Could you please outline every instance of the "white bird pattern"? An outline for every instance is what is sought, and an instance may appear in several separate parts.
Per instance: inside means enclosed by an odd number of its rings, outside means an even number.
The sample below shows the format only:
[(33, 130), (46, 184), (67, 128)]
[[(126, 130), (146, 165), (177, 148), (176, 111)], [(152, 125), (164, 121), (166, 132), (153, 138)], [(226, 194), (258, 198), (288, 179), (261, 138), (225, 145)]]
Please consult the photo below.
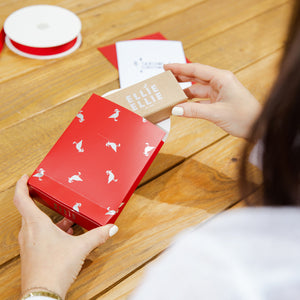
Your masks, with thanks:
[(78, 144), (75, 140), (73, 143), (74, 144), (76, 144), (76, 148), (78, 151), (79, 152), (84, 152), (84, 148), (83, 150), (82, 145), (83, 140), (79, 141)]
[(155, 147), (149, 146), (149, 143), (145, 143), (146, 145), (145, 149), (144, 150), (144, 154), (145, 156), (149, 156), (149, 152), (153, 150)]
[(116, 153), (117, 151), (117, 147), (120, 147), (120, 144), (116, 145), (118, 144), (111, 142), (107, 142), (106, 145), (107, 147), (111, 147)]
[(80, 111), (77, 115), (77, 119), (78, 118), (80, 123), (82, 123), (85, 119), (84, 120), (84, 115), (81, 113), (84, 111)]
[(108, 117), (114, 119), (114, 121), (118, 121), (118, 119), (117, 119), (119, 116), (120, 110), (119, 109), (115, 109), (114, 111), (115, 113)]
[(80, 208), (82, 204), (80, 203), (76, 203), (73, 207), (74, 210), (78, 212), (79, 212), (79, 206)]
[(112, 170), (107, 170), (106, 173), (108, 176), (108, 184), (112, 182), (112, 181), (117, 182), (118, 180), (119, 179), (115, 179), (115, 175), (113, 174)]
[(117, 211), (109, 209), (111, 208), (109, 207), (107, 207), (107, 213), (106, 211), (105, 215), (114, 215), (118, 213), (118, 209)]
[(143, 116), (142, 121), (144, 123), (148, 122), (147, 121)]
[(68, 182), (71, 183), (74, 181), (84, 181), (80, 178), (81, 172), (78, 172), (78, 175), (74, 175), (68, 178)]
[(120, 208), (124, 205), (124, 202), (123, 202), (119, 205), (119, 208), (117, 210), (118, 211), (112, 210), (111, 211), (110, 207), (107, 207), (107, 211), (109, 212), (105, 213), (105, 215), (114, 215), (118, 213), (119, 211), (119, 209)]
[(42, 168), (41, 167), (38, 171), (38, 173), (34, 174), (33, 177), (37, 177), (39, 181), (42, 181), (42, 177), (44, 176), (45, 170)]

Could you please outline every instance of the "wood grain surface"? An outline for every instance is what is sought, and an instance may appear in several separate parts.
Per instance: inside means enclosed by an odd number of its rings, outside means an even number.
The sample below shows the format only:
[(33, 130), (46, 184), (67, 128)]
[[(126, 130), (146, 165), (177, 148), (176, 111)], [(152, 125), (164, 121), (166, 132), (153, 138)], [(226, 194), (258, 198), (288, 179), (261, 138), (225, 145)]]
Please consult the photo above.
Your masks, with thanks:
[[(64, 58), (45, 61), (34, 60), (18, 56), (5, 47), (0, 55), (0, 239), (0, 299), (17, 299), (20, 292), (20, 262), (18, 240), (21, 218), (12, 202), (16, 180), (25, 172), (30, 175), (92, 93), (101, 94), (119, 87), (118, 72), (97, 49), (102, 46), (160, 31), (168, 39), (182, 41), (186, 56), (193, 62), (198, 62), (233, 71), (239, 79), (262, 104), (265, 100), (277, 75), (292, 6), (290, 0), (147, 0), (143, 1), (133, 0), (49, 0), (47, 4), (59, 5), (76, 13), (82, 21), (83, 43), (77, 51)], [(228, 209), (241, 208), (248, 204), (256, 204), (262, 190), (261, 172), (249, 163), (249, 174), (253, 184), (252, 195), (241, 195), (238, 186), (238, 169), (242, 150), (246, 141), (230, 136), (208, 121), (171, 117), (171, 131), (168, 139), (117, 221), (120, 230), (117, 235), (89, 255), (83, 269), (67, 295), (67, 299), (126, 299), (141, 280), (145, 269), (151, 266), (174, 239), (178, 232), (212, 218)], [(35, 0), (0, 0), (0, 27), (11, 13), (22, 7), (41, 3)], [(61, 219), (59, 215), (40, 205), (38, 206), (55, 220)], [(85, 231), (77, 226), (75, 233), (79, 234)]]

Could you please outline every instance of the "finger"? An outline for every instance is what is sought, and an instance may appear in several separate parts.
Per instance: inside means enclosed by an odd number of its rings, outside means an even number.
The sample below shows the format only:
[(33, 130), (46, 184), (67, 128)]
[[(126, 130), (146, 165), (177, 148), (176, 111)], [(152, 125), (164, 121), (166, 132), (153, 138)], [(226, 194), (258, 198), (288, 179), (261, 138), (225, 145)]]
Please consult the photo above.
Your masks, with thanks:
[(44, 215), (44, 213), (36, 206), (34, 202), (29, 195), (29, 193), (27, 185), (28, 177), (27, 175), (23, 175), (18, 181), (16, 185), (15, 193), (14, 198), (14, 203), (18, 210), (25, 220), (34, 217), (42, 215)]
[(214, 76), (218, 76), (221, 70), (218, 69), (213, 67), (197, 63), (177, 64), (167, 64), (163, 66), (166, 71), (169, 70), (176, 76), (183, 76), (180, 78), (186, 77), (190, 79), (187, 81), (205, 82), (210, 82)]
[(70, 228), (65, 232), (71, 235), (73, 235), (74, 232), (72, 228)]
[(219, 116), (219, 108), (214, 104), (204, 104), (200, 103), (186, 102), (188, 103), (183, 103), (176, 106), (172, 109), (172, 114), (177, 116), (181, 116), (193, 118), (198, 118), (207, 120), (215, 123), (218, 120)]
[(214, 103), (209, 99), (203, 99), (205, 100), (202, 99), (200, 100), (194, 101), (194, 103), (207, 104), (209, 104)]
[(189, 76), (181, 75), (176, 75), (175, 77), (178, 82), (195, 82), (200, 83), (204, 85), (210, 84), (209, 83), (209, 82), (202, 80), (201, 79)]
[(210, 98), (211, 91), (211, 87), (208, 85), (204, 85), (197, 83), (183, 90), (189, 99), (196, 98)]
[(56, 223), (57, 227), (58, 227), (62, 230), (66, 232), (69, 230), (74, 223), (74, 222), (66, 218), (63, 218), (63, 219)]
[(83, 240), (81, 241), (86, 245), (87, 249), (86, 249), (88, 253), (100, 245), (106, 242), (106, 240), (110, 237), (111, 237), (118, 232), (118, 228), (117, 226), (112, 224), (107, 224), (109, 225), (102, 226), (91, 230), (80, 236), (77, 237)]

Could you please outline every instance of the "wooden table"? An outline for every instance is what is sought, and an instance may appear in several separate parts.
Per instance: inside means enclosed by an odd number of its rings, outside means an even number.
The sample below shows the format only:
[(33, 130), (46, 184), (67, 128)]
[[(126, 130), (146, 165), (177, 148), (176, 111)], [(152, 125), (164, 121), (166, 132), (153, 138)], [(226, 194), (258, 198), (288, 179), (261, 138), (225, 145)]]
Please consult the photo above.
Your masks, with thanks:
[[(277, 65), (281, 55), (292, 2), (285, 0), (140, 0), (50, 0), (46, 3), (62, 6), (76, 13), (81, 18), (83, 42), (79, 50), (65, 58), (45, 61), (28, 59), (15, 55), (6, 46), (0, 55), (0, 201), (1, 208), (0, 213), (0, 299), (17, 299), (20, 291), (20, 261), (17, 237), (21, 224), (21, 218), (12, 202), (15, 183), (23, 173), (31, 174), (76, 114), (92, 93), (102, 94), (119, 86), (117, 71), (96, 48), (121, 40), (130, 39), (159, 31), (169, 39), (182, 41), (186, 55), (192, 61), (207, 64), (233, 71), (242, 82), (260, 101), (264, 100), (277, 73)], [(200, 223), (243, 201), (237, 186), (237, 170), (244, 141), (230, 136), (207, 121), (172, 117), (172, 130), (166, 143), (116, 223), (121, 229), (116, 236), (90, 254), (77, 280), (70, 289), (67, 299), (125, 299), (139, 282), (146, 267), (159, 258), (160, 253), (169, 245), (174, 236), (184, 228)], [(0, 26), (10, 13), (21, 7), (41, 3), (35, 0), (0, 0)], [(258, 178), (251, 198), (254, 199), (261, 183)], [(46, 210), (55, 219), (59, 218), (52, 211)], [(249, 172), (258, 173), (253, 167)]]

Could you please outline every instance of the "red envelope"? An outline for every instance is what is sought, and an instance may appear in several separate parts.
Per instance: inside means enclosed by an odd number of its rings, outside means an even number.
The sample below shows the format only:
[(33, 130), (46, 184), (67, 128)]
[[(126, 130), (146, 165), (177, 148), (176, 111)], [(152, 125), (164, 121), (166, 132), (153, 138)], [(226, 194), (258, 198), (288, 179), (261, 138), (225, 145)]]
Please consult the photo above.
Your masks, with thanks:
[[(115, 66), (118, 70), (117, 54), (116, 50), (116, 46), (115, 44), (111, 44), (111, 45), (106, 46), (98, 48), (98, 50)], [(152, 34), (137, 38), (133, 39), (134, 40), (144, 39), (153, 40), (166, 40), (168, 39), (159, 32), (156, 33)], [(187, 59), (185, 60), (189, 63), (191, 62)]]
[(40, 196), (39, 201), (76, 223), (87, 229), (91, 229), (101, 225), (114, 222), (120, 214), (130, 197), (162, 146), (165, 132), (131, 111), (97, 95), (93, 94), (31, 176), (28, 182), (31, 194)]

